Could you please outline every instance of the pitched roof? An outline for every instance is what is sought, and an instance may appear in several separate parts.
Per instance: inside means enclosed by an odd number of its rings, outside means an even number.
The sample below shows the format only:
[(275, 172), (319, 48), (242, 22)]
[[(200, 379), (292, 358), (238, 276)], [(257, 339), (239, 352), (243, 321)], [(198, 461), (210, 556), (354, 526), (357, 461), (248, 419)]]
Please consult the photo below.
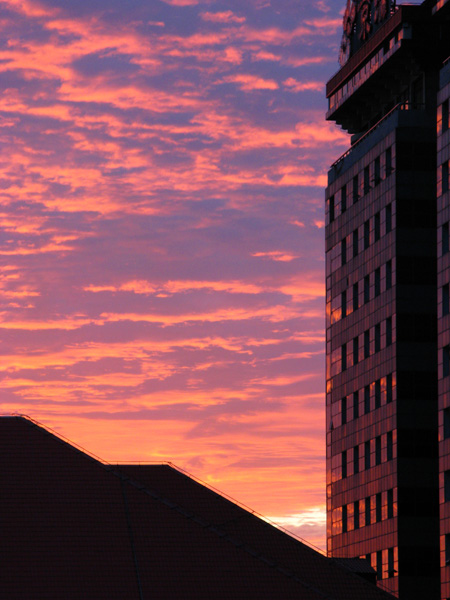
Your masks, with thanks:
[(2, 486), (0, 497), (0, 548), (2, 568), (1, 595), (9, 600), (62, 600), (145, 600), (201, 599), (229, 600), (388, 600), (392, 597), (301, 543), (169, 466), (111, 466), (94, 459), (33, 422), (21, 417), (0, 417), (0, 479)]

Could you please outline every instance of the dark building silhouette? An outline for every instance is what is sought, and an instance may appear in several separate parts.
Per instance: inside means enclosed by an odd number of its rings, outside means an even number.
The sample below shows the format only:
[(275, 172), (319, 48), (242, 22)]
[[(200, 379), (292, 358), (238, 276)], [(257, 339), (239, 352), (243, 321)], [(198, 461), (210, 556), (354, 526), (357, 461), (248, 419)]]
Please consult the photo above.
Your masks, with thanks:
[(168, 465), (150, 466), (112, 465), (101, 462), (30, 420), (22, 417), (2, 417), (0, 421), (0, 559), (1, 563), (0, 598), (7, 600), (341, 600), (390, 600), (391, 596), (365, 580), (370, 573), (362, 561), (338, 561), (329, 559)]
[(405, 600), (450, 598), (450, 407), (450, 356), (449, 151), (450, 41), (450, 1), (425, 0), (422, 4), (397, 6), (389, 0), (348, 0), (338, 73), (327, 83), (328, 117), (352, 135), (350, 149), (330, 167), (326, 196), (327, 386), (327, 481), (328, 553), (334, 557), (366, 557), (377, 572), (379, 584)]
[[(447, 61), (439, 75), (439, 88), (437, 106), (437, 209), (438, 231), (438, 312), (439, 402), (439, 455), (440, 487), (441, 547), (442, 599), (450, 598), (450, 376), (450, 301), (449, 296), (450, 274), (449, 233), (450, 211), (449, 176), (450, 141), (449, 124), (450, 74), (450, 61)], [(446, 18), (450, 20), (450, 7), (447, 2), (446, 9)]]

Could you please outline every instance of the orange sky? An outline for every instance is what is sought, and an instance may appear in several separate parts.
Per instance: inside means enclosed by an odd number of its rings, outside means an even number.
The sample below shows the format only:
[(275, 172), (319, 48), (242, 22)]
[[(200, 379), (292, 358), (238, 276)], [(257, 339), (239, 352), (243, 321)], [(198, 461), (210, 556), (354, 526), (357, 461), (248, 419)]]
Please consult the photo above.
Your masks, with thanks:
[(0, 82), (0, 195), (1, 393), (2, 412), (27, 414), (108, 461), (170, 461), (318, 545), (324, 547), (324, 278), (323, 201), (327, 167), (346, 149), (347, 137), (325, 120), (324, 82), (336, 71), (343, 2), (294, 0), (91, 0), (87, 3), (56, 0), (0, 0)]

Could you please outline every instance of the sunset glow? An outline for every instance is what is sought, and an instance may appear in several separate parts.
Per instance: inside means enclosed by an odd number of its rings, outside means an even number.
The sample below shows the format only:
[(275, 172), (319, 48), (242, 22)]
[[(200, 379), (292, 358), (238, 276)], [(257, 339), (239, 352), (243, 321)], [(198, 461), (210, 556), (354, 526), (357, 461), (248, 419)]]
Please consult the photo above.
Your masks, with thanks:
[(82, 2), (55, 0), (0, 0), (2, 39), (0, 46), (0, 241), (1, 412), (26, 414), (109, 461), (170, 461), (319, 546), (324, 547), (325, 496), (324, 387), (324, 190), (327, 168), (345, 149), (348, 137), (325, 121), (324, 83), (336, 70), (344, 2), (292, 0), (94, 0)]

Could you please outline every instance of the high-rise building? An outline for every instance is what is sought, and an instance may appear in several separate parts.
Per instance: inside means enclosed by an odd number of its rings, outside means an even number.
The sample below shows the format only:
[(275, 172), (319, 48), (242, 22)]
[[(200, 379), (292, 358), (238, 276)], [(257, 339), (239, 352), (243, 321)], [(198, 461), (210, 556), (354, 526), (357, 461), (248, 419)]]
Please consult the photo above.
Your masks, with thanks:
[(392, 0), (347, 0), (339, 72), (327, 83), (328, 117), (352, 135), (350, 149), (330, 167), (326, 197), (327, 387), (327, 481), (328, 553), (334, 557), (366, 557), (377, 571), (379, 584), (405, 600), (450, 598), (450, 315), (449, 169), (450, 147), (449, 121), (450, 67), (450, 0), (426, 0), (420, 4), (398, 6)]
[[(440, 72), (437, 107), (437, 196), (438, 252), (438, 336), (439, 378), (438, 382), (439, 424), (440, 519), (442, 599), (450, 598), (450, 375), (450, 296), (449, 292), (450, 276), (449, 232), (450, 212), (449, 177), (450, 142), (449, 123), (450, 75), (450, 60), (443, 67)], [(450, 18), (450, 3), (447, 3), (447, 18)]]

